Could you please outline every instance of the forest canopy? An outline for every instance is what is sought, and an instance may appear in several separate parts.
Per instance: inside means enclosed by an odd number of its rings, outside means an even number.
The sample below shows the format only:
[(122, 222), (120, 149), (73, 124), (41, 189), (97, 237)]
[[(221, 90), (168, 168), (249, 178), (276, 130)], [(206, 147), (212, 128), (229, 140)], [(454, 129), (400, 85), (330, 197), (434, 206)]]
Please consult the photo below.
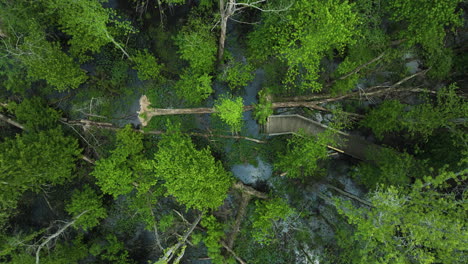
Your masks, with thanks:
[(468, 63), (467, 2), (460, 0), (258, 0), (36, 0), (0, 0), (0, 263), (158, 263), (270, 264), (297, 263), (406, 263), (468, 263), (468, 176), (467, 67)]

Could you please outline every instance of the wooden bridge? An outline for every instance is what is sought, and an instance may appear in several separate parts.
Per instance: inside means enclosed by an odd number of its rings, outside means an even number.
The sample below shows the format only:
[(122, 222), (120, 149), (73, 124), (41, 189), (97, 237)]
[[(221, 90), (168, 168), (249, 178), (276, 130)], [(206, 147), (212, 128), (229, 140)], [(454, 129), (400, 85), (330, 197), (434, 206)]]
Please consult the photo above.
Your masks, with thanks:
[[(289, 134), (294, 134), (301, 129), (308, 134), (316, 135), (323, 132), (328, 129), (332, 129), (318, 122), (304, 117), (300, 115), (273, 115), (268, 118), (266, 125), (264, 127), (264, 132), (271, 136)], [(384, 148), (353, 135), (348, 134), (341, 131), (335, 131), (337, 136), (336, 141), (337, 142), (336, 146), (326, 146), (332, 149), (364, 161), (374, 161), (375, 153), (379, 152)], [(374, 155), (368, 155), (368, 153), (374, 153)]]

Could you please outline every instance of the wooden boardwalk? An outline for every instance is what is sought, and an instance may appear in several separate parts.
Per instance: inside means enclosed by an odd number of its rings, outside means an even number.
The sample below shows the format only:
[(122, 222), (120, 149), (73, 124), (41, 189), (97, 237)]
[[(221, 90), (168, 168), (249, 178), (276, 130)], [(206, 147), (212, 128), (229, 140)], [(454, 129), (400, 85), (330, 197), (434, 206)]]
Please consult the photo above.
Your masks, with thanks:
[[(304, 117), (300, 115), (273, 115), (268, 118), (266, 125), (264, 127), (264, 132), (271, 136), (289, 134), (293, 134), (297, 132), (301, 129), (306, 133), (314, 135), (321, 133), (330, 128), (318, 122)], [(327, 147), (351, 156), (358, 159), (371, 162), (374, 160), (375, 154), (381, 151), (384, 147), (377, 145), (353, 135), (348, 134), (340, 131), (336, 131), (337, 139), (336, 138), (337, 146), (329, 146)], [(374, 155), (366, 155), (369, 153), (374, 153)]]

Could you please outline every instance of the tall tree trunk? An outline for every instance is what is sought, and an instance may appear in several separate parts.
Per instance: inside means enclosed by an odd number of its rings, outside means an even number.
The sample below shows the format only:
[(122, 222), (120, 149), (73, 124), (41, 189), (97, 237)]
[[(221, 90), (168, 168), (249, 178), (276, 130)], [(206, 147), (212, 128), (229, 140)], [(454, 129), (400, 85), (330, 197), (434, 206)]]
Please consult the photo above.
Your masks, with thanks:
[(219, 66), (222, 62), (224, 53), (225, 45), (226, 31), (228, 16), (227, 18), (226, 14), (222, 14), (220, 26), (221, 26), (219, 41), (218, 48), (218, 64)]
[(221, 26), (220, 33), (218, 47), (218, 53), (217, 58), (218, 64), (219, 66), (222, 62), (224, 53), (225, 45), (227, 30), (227, 24), (229, 17), (233, 15), (235, 12), (236, 3), (235, 0), (227, 0), (227, 4), (225, 0), (219, 0), (219, 10), (221, 18), (220, 23), (220, 28)]

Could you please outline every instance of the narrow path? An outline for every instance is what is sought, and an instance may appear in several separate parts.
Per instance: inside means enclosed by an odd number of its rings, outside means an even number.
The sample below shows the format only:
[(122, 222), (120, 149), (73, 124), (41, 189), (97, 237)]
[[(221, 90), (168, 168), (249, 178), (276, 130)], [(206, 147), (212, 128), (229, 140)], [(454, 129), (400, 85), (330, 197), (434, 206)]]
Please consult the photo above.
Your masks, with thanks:
[[(300, 115), (273, 115), (268, 118), (266, 125), (264, 127), (264, 132), (271, 136), (289, 134), (293, 134), (297, 132), (301, 129), (306, 133), (314, 135), (321, 133), (330, 128), (318, 122), (304, 117)], [(332, 146), (327, 146), (330, 148), (364, 161), (373, 161), (376, 155), (365, 155), (368, 153), (377, 153), (381, 151), (383, 147), (349, 134), (337, 130), (337, 139), (338, 147)]]

